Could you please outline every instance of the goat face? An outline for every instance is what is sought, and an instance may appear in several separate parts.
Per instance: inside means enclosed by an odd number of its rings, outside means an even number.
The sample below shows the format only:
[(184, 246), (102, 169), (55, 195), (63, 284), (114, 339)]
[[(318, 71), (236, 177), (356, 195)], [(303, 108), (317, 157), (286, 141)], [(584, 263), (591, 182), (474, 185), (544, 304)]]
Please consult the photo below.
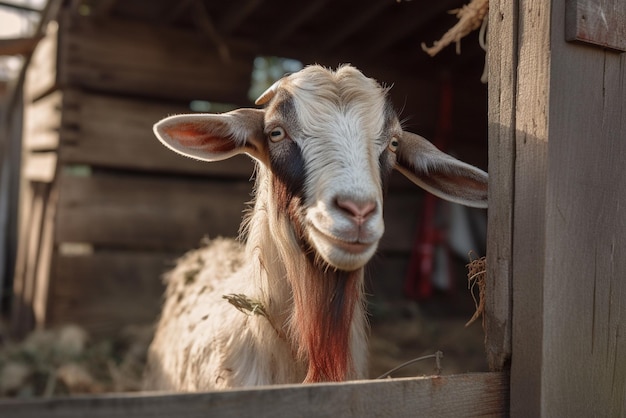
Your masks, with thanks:
[(268, 146), (270, 166), (277, 179), (276, 188), (286, 187), (284, 204), (287, 208), (295, 195), (301, 201), (292, 217), (292, 222), (301, 220), (303, 238), (328, 265), (341, 270), (355, 270), (363, 266), (372, 256), (384, 231), (382, 212), (382, 177), (386, 177), (394, 166), (393, 155), (389, 150), (393, 136), (398, 137), (402, 132), (396, 117), (386, 100), (385, 91), (352, 67), (343, 67), (335, 74), (318, 67), (309, 67), (304, 71), (285, 78), (266, 92), (256, 103), (268, 102), (265, 114), (265, 135), (270, 140)]
[(333, 72), (314, 65), (276, 82), (257, 100), (257, 104), (267, 104), (264, 110), (241, 109), (221, 115), (194, 114), (169, 117), (155, 124), (155, 133), (164, 144), (175, 151), (197, 159), (215, 161), (240, 153), (248, 154), (270, 169), (273, 174), (271, 188), (278, 210), (289, 218), (295, 237), (307, 252), (310, 248), (330, 266), (338, 270), (353, 271), (363, 267), (375, 252), (383, 232), (382, 201), (385, 181), (394, 167), (422, 187), (446, 199), (474, 206), (486, 206), (487, 177), (485, 173), (442, 153), (421, 137), (403, 131), (382, 87), (352, 67), (344, 66)]

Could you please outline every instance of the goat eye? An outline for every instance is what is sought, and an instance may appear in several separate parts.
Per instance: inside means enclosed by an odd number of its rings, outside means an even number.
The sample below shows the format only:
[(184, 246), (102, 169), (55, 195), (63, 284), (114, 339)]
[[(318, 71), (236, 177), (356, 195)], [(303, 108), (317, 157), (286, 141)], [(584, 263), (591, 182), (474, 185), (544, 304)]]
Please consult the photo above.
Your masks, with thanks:
[(269, 138), (272, 142), (276, 142), (280, 141), (285, 138), (286, 134), (283, 128), (281, 127), (277, 127), (273, 129), (272, 129), (269, 134)]
[(389, 143), (388, 147), (390, 151), (395, 152), (396, 152), (399, 146), (399, 141), (396, 137), (392, 137), (391, 141)]

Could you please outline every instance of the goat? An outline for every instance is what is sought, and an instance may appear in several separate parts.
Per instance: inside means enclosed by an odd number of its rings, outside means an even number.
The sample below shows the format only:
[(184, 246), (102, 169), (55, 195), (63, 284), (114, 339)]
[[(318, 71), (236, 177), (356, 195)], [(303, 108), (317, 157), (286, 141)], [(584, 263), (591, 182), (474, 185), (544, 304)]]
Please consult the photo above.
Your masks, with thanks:
[[(334, 71), (311, 65), (274, 83), (255, 103), (264, 109), (243, 108), (223, 114), (196, 114), (171, 116), (158, 122), (153, 130), (163, 144), (178, 153), (200, 160), (217, 161), (245, 152), (256, 161), (255, 200), (239, 232), (246, 244), (230, 239), (216, 239), (203, 248), (187, 254), (167, 277), (166, 300), (148, 356), (146, 387), (151, 389), (192, 391), (284, 383), (339, 381), (366, 378), (368, 323), (364, 306), (363, 268), (375, 252), (383, 232), (383, 194), (392, 170), (396, 169), (422, 188), (444, 199), (475, 207), (487, 206), (487, 174), (440, 151), (420, 136), (404, 131), (387, 97), (387, 89), (347, 64)], [(241, 294), (255, 305), (246, 316), (222, 297), (229, 294)]]

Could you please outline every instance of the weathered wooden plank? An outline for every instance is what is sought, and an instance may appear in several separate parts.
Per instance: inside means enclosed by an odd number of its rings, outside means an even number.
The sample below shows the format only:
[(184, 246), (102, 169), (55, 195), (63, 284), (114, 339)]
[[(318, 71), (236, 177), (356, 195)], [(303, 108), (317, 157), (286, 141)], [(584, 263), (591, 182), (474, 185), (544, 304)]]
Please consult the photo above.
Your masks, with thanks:
[[(203, 236), (236, 236), (246, 202), (251, 200), (252, 183), (245, 181), (220, 181), (195, 178), (175, 178), (104, 174), (92, 177), (76, 177), (65, 174), (61, 178), (61, 191), (56, 242), (85, 242), (105, 246), (118, 246), (134, 248), (166, 248), (180, 250), (196, 247)], [(410, 251), (419, 218), (421, 198), (421, 193), (409, 194), (388, 194), (385, 204), (386, 233), (380, 245), (381, 251), (406, 254)]]
[(253, 416), (258, 418), (303, 416), (310, 417), (364, 417), (368, 416), (411, 417), (417, 416), (436, 417), (507, 416), (508, 375), (501, 373), (483, 373), (423, 378), (392, 379), (325, 384), (280, 386), (256, 389), (189, 394), (150, 394), (65, 398), (29, 401), (0, 401), (0, 410), (9, 417), (22, 418), (46, 416), (50, 418), (59, 417), (69, 418), (87, 415), (93, 418), (122, 416), (130, 418), (147, 417), (216, 417)]
[(154, 123), (169, 115), (183, 113), (191, 113), (190, 108), (179, 103), (149, 101), (116, 96), (90, 93), (69, 89), (64, 91), (63, 122), (61, 133), (63, 145), (60, 151), (60, 158), (63, 163), (82, 164), (119, 169), (198, 174), (245, 179), (249, 179), (253, 171), (253, 161), (246, 156), (239, 156), (226, 161), (212, 163), (202, 162), (181, 156), (164, 147), (156, 138), (152, 130)]
[(25, 104), (33, 101), (51, 91), (55, 88), (56, 84), (57, 39), (58, 37), (58, 29), (57, 25), (48, 25), (45, 37), (39, 42), (32, 56), (25, 75), (24, 92), (24, 98)]
[(23, 169), (22, 170), (22, 177), (27, 180), (35, 182), (40, 182), (49, 183), (53, 181), (57, 170), (57, 152), (45, 152), (43, 153), (32, 153), (25, 156)]
[(24, 38), (20, 38), (0, 39), (0, 55), (24, 55), (32, 53), (38, 43), (42, 39), (41, 35), (36, 37)]
[(512, 347), (513, 359), (511, 365), (511, 414), (522, 417), (541, 416), (542, 368), (542, 346), (544, 305), (543, 292), (543, 283), (545, 259), (545, 220), (546, 179), (548, 144), (548, 111), (550, 83), (551, 13), (551, 3), (539, 0), (525, 1), (519, 11), (517, 28), (518, 40), (515, 111), (515, 155), (513, 241), (512, 319)]
[(203, 236), (208, 235), (213, 237), (219, 235), (236, 236), (245, 202), (250, 200), (251, 182), (210, 182), (200, 179), (176, 178), (156, 178), (141, 176), (103, 174), (91, 177), (61, 176), (60, 185), (61, 190), (55, 242), (84, 242), (99, 246), (162, 250), (184, 250), (197, 246)]
[(127, 22), (110, 19), (96, 19), (64, 13), (59, 21), (60, 33), (60, 50), (58, 68), (59, 83), (65, 86), (79, 86), (97, 90), (144, 96), (186, 100), (201, 99), (231, 103), (248, 103), (247, 92), (249, 87), (254, 55), (239, 45), (229, 44), (230, 58), (228, 62), (222, 61), (214, 46), (194, 32), (144, 24), (137, 22)]
[(45, 325), (52, 326), (73, 323), (83, 326), (94, 336), (113, 336), (123, 327), (130, 324), (147, 324), (155, 322), (161, 306), (163, 288), (162, 275), (180, 254), (173, 253), (130, 251), (96, 251), (90, 254), (78, 255), (58, 253), (54, 255), (46, 319)]
[(624, 52), (626, 48), (626, 3), (622, 0), (569, 0), (565, 2), (566, 14), (565, 34), (567, 40), (583, 42)]
[(57, 183), (52, 183), (48, 194), (45, 198), (45, 212), (42, 220), (41, 233), (38, 244), (39, 246), (35, 273), (33, 283), (32, 309), (35, 327), (40, 329), (48, 322), (46, 318), (49, 298), (50, 274), (53, 254), (55, 250), (54, 240), (55, 222), (57, 208), (58, 192)]
[(59, 143), (59, 129), (61, 125), (62, 111), (61, 113), (63, 94), (60, 90), (58, 90), (26, 105), (24, 112), (24, 138), (23, 143), (24, 149), (32, 151), (42, 151), (53, 150), (57, 148)]
[(490, 27), (488, 40), (489, 134), (489, 202), (488, 219), (486, 304), (484, 320), (485, 332), (485, 345), (488, 361), (492, 370), (503, 370), (511, 357), (511, 284), (512, 276), (514, 165), (515, 149), (515, 111), (517, 48), (517, 5), (507, 1), (490, 2), (489, 14)]
[[(546, 210), (546, 240), (544, 296), (542, 416), (626, 416), (626, 282), (626, 259), (623, 252), (626, 247), (626, 177), (623, 170), (626, 157), (626, 84), (626, 55), (567, 43), (557, 38), (552, 41), (549, 141)], [(552, 19), (553, 33), (559, 33), (564, 26), (564, 17), (557, 14)]]
[(22, 237), (19, 247), (13, 284), (13, 294), (11, 312), (11, 328), (14, 335), (20, 336), (31, 330), (34, 324), (33, 300), (35, 296), (36, 278), (40, 255), (43, 225), (45, 218), (46, 205), (50, 188), (50, 184), (40, 183), (32, 183), (28, 190), (28, 198), (23, 202), (29, 206), (24, 210), (20, 233)]

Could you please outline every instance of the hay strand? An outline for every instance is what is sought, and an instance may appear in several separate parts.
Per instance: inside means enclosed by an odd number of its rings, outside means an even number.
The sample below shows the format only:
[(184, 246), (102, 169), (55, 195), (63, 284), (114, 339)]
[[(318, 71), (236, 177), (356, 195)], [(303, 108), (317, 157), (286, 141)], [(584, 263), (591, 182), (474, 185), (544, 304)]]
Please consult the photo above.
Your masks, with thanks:
[(489, 4), (489, 0), (472, 0), (470, 3), (458, 9), (450, 10), (449, 13), (454, 14), (459, 20), (456, 24), (444, 34), (440, 40), (434, 42), (432, 47), (427, 47), (425, 43), (421, 44), (422, 49), (432, 57), (438, 53), (444, 48), (452, 43), (456, 43), (456, 53), (460, 54), (460, 40), (476, 29), (480, 28), (488, 13)]
[[(467, 327), (477, 320), (483, 314), (485, 306), (485, 293), (486, 261), (486, 257), (475, 259), (471, 251), (469, 255), (470, 261), (466, 266), (468, 269), (468, 289), (469, 289), (475, 304), (476, 309), (474, 314), (470, 320), (464, 325)], [(478, 285), (478, 299), (476, 298), (475, 289)]]

